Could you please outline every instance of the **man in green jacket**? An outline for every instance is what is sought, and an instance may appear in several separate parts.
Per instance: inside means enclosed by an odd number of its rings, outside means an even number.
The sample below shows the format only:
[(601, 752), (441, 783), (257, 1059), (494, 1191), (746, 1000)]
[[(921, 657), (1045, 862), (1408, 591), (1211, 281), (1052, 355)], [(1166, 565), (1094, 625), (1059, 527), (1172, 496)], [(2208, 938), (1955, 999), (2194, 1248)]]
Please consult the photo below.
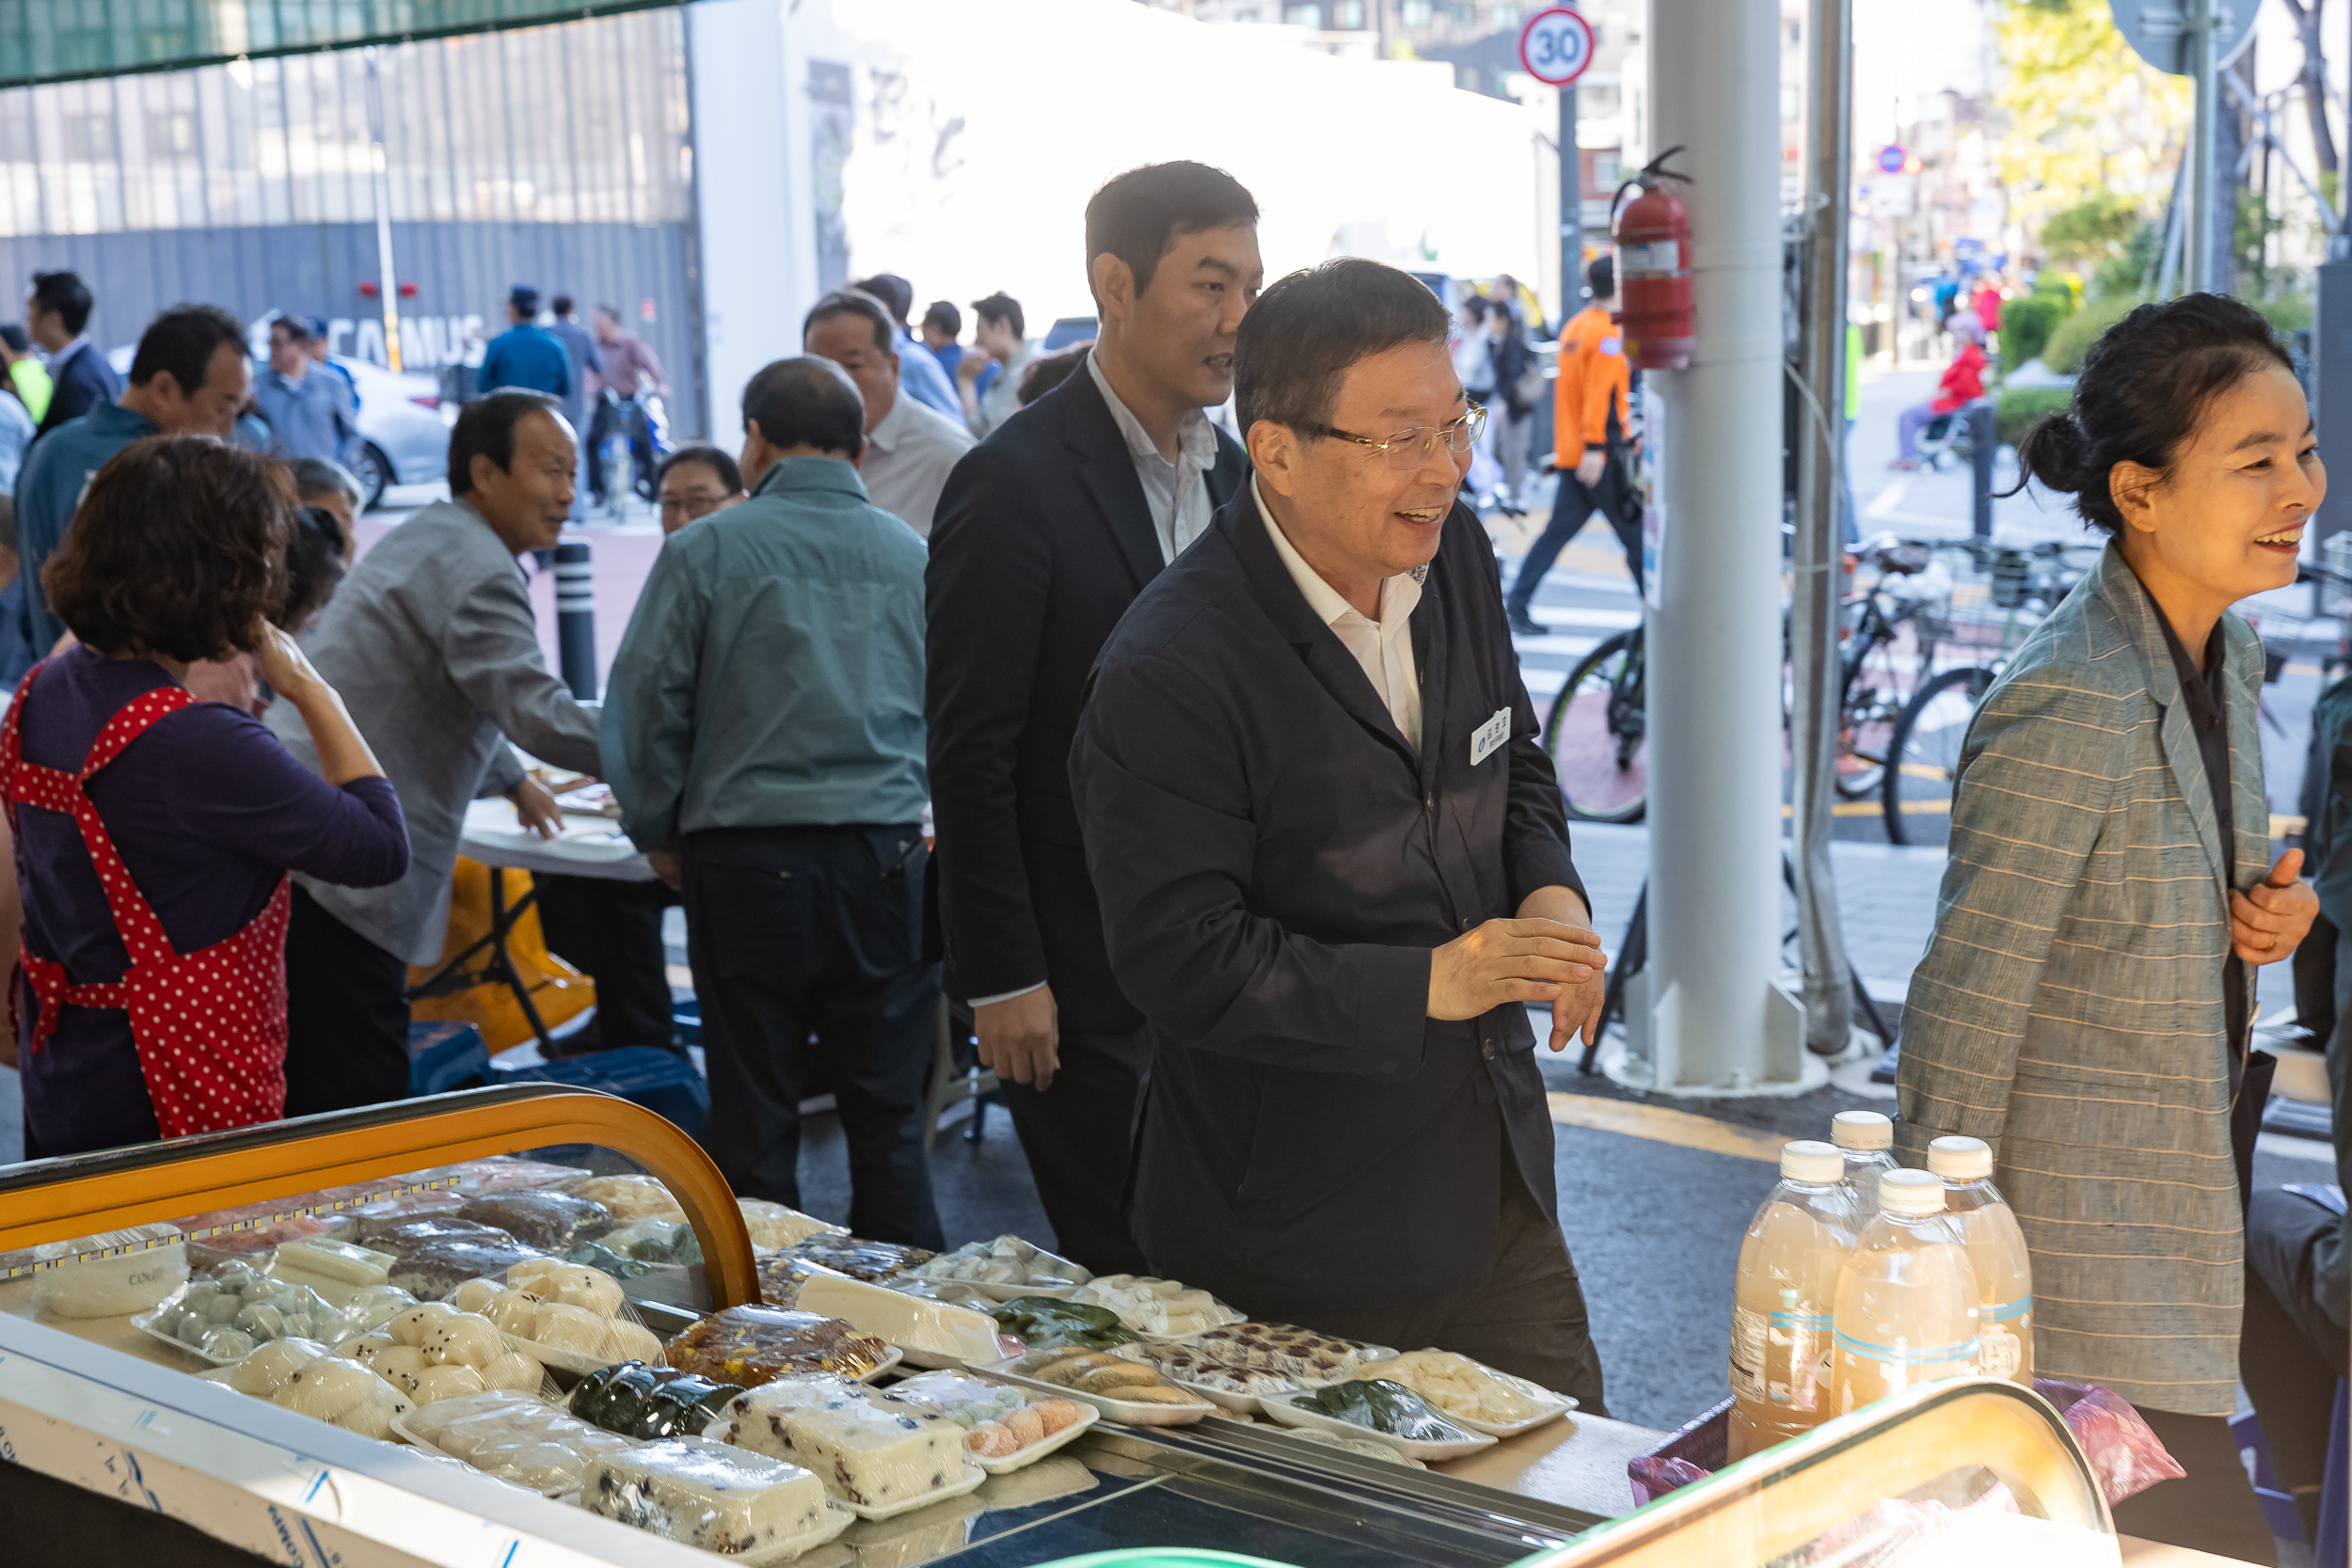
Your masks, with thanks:
[(742, 472), (750, 499), (690, 523), (664, 542), (615, 657), (601, 720), (602, 760), (628, 836), (681, 886), (713, 1102), (706, 1146), (737, 1193), (797, 1205), (799, 1058), (814, 1032), (850, 1147), (855, 1233), (937, 1249), (943, 1243), (922, 1145), (924, 1084), (935, 1039), (939, 974), (921, 958), (920, 924), (925, 855), (924, 542), (900, 519), (870, 504), (857, 469), (865, 450), (864, 405), (854, 386), (832, 361), (805, 356), (771, 363), (744, 388)]

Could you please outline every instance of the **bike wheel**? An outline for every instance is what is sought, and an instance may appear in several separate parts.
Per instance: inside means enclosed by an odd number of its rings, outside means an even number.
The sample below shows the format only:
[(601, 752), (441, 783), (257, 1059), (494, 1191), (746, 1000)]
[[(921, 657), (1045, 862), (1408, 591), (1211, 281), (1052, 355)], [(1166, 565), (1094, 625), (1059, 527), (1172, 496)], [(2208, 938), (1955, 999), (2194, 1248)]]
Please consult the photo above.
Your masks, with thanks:
[(1579, 820), (1626, 824), (1639, 820), (1645, 811), (1647, 768), (1644, 641), (1639, 626), (1604, 640), (1573, 669), (1551, 707), (1543, 728), (1542, 742), (1553, 759), (1568, 815)]
[(1889, 751), (1891, 766), (1884, 771), (1882, 799), (1887, 838), (1892, 844), (1941, 847), (1948, 843), (1954, 777), (1969, 721), (1994, 677), (1991, 669), (1963, 668), (1944, 672), (1923, 685), (1896, 722)]

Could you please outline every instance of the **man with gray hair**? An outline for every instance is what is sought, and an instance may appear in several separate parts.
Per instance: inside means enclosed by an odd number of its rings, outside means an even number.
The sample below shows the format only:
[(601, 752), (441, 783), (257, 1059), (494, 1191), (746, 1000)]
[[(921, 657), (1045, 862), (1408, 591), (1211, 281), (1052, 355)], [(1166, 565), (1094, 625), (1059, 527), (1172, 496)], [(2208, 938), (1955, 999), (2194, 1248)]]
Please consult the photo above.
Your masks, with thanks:
[(923, 700), (925, 545), (895, 516), (871, 504), (858, 472), (866, 449), (865, 407), (850, 376), (830, 360), (808, 356), (769, 364), (744, 388), (741, 472), (750, 499), (705, 516), (664, 541), (614, 659), (602, 721), (603, 772), (621, 805), (623, 830), (682, 891), (713, 1101), (705, 1145), (737, 1193), (797, 1206), (799, 1056), (815, 1033), (850, 1147), (856, 1234), (938, 1249), (943, 1243), (922, 1143), (924, 1085), (935, 1040), (939, 976), (920, 957), (927, 778)]
[(1181, 1278), (1271, 1318), (1391, 1345), (1439, 1344), (1577, 1397), (1587, 1414), (1603, 1414), (1601, 1370), (1557, 1212), (1552, 1134), (1526, 1005), (1548, 1005), (1552, 1050), (1598, 1028), (1603, 963), (1569, 847), (1560, 792), (1513, 655), (1492, 548), (1459, 491), (1483, 423), (1453, 371), (1446, 309), (1409, 273), (1344, 259), (1277, 282), (1240, 323), (1234, 352), (1236, 405), (1256, 477), (1136, 599), (1099, 657), (1068, 768), (1113, 974), (1148, 1022), (1152, 1075), (1136, 1135), (1129, 1221), (1154, 1274)]

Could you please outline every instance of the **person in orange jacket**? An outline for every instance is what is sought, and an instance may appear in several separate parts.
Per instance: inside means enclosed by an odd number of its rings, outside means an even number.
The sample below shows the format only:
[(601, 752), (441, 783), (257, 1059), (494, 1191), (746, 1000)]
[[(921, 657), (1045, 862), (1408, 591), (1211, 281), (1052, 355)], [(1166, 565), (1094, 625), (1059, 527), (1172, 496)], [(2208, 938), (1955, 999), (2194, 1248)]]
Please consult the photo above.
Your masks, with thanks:
[(1523, 560), (1505, 602), (1511, 627), (1519, 636), (1541, 636), (1549, 630), (1531, 616), (1534, 592), (1566, 543), (1580, 532), (1595, 509), (1602, 511), (1621, 542), (1639, 591), (1643, 575), (1639, 519), (1630, 507), (1623, 450), (1629, 417), (1629, 369), (1613, 312), (1616, 292), (1613, 257), (1601, 256), (1587, 270), (1592, 303), (1562, 328), (1554, 395), (1555, 455), (1559, 487), (1549, 521)]

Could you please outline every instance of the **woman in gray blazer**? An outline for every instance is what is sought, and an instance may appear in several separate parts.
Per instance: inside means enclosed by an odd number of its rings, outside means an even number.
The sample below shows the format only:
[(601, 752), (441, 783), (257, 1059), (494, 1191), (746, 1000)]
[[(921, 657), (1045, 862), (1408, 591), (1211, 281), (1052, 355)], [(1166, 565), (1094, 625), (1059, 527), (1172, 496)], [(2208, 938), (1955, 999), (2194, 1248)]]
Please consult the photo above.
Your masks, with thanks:
[(2201, 293), (2135, 310), (2090, 349), (2068, 411), (2046, 419), (2019, 446), (2020, 467), (2109, 538), (2101, 563), (2024, 642), (1974, 717), (1955, 777), (1952, 830), (1935, 930), (1909, 993), (1899, 1078), (1901, 1152), (1921, 1164), (1929, 1139), (1951, 1132), (1988, 1139), (2032, 1253), (2036, 1372), (2106, 1386), (2139, 1406), (2186, 1472), (2115, 1510), (2123, 1532), (2267, 1563), (2274, 1548), (2225, 1423), (2234, 1410), (2243, 1273), (2243, 1202), (2267, 1058), (2247, 1078), (2253, 965), (2289, 958), (2317, 906), (2293, 850), (2272, 866), (2257, 722), (2263, 648), (2233, 603), (2294, 581), (2300, 531), (2326, 487), (2302, 389), (2263, 319), (2238, 301)]

